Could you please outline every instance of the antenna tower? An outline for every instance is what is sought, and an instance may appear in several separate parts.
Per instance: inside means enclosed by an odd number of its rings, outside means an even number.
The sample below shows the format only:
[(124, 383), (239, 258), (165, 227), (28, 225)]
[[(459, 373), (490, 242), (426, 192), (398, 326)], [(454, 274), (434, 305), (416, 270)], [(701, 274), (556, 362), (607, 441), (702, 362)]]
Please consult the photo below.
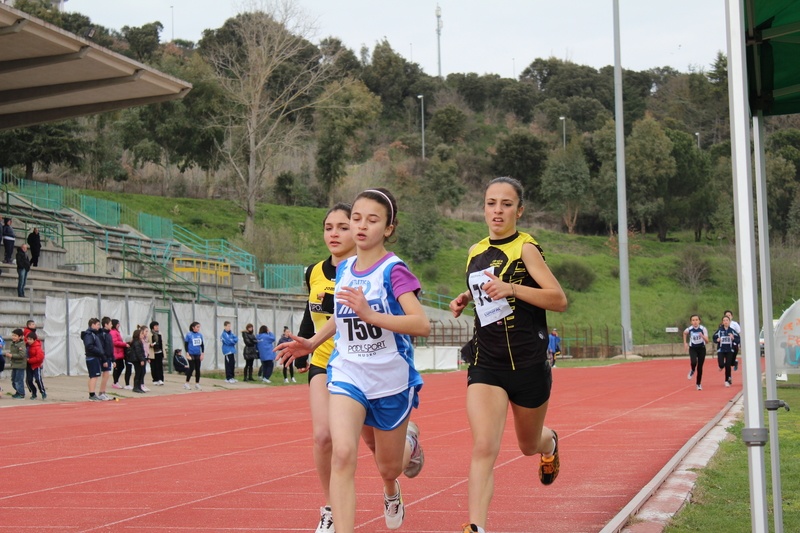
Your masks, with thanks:
[(437, 3), (437, 7), (435, 12), (437, 20), (437, 27), (436, 31), (437, 35), (438, 61), (438, 75), (440, 79), (442, 78), (441, 57), (441, 31), (443, 24), (441, 17), (441, 9)]

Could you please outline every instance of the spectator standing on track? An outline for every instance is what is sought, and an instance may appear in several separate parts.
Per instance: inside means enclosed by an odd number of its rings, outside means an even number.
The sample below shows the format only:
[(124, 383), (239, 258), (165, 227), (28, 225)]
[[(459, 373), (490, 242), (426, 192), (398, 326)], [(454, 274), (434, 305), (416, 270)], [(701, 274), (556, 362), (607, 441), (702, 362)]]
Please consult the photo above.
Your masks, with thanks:
[(270, 331), (266, 325), (262, 325), (257, 336), (257, 346), (260, 363), (259, 375), (263, 383), (271, 383), (270, 377), (272, 376), (274, 367), (275, 353), (273, 347), (275, 340), (274, 334)]
[[(114, 359), (113, 382), (112, 387), (119, 389), (124, 388), (118, 382), (127, 365), (125, 359), (125, 351), (130, 345), (123, 340), (120, 330), (121, 325), (118, 319), (112, 319), (110, 334), (111, 334), (114, 348)], [(130, 385), (130, 372), (126, 372), (126, 385)]]
[(102, 374), (102, 365), (105, 360), (105, 349), (101, 334), (101, 322), (96, 318), (91, 318), (88, 322), (88, 329), (81, 333), (81, 338), (84, 345), (87, 371), (89, 376), (88, 385), (89, 401), (104, 401), (95, 393), (97, 380)]
[(204, 339), (200, 331), (200, 323), (194, 322), (189, 326), (189, 331), (186, 335), (184, 341), (186, 352), (186, 358), (189, 365), (186, 372), (186, 381), (184, 385), (184, 389), (190, 389), (190, 382), (193, 372), (195, 375), (195, 389), (201, 390), (200, 384), (201, 364), (204, 358)]
[(26, 372), (26, 379), (28, 388), (31, 393), (31, 399), (36, 399), (36, 388), (37, 386), (44, 401), (47, 397), (46, 391), (44, 386), (41, 368), (45, 359), (45, 355), (42, 348), (42, 344), (34, 330), (26, 335), (26, 343), (28, 346), (28, 362)]
[(151, 370), (151, 375), (154, 385), (163, 386), (164, 382), (163, 362), (164, 358), (163, 337), (160, 332), (160, 326), (158, 322), (154, 321), (150, 323), (151, 336), (148, 347), (149, 353), (149, 362)]
[[(733, 319), (733, 315), (731, 310), (726, 310), (723, 315), (729, 317), (730, 321), (730, 327), (735, 331), (737, 335), (741, 335), (741, 327), (739, 323)], [(733, 358), (733, 362), (732, 366), (734, 371), (738, 371), (738, 363), (739, 343), (734, 346)]]
[(259, 354), (257, 346), (258, 340), (254, 332), (254, 328), (253, 324), (247, 324), (245, 330), (242, 331), (242, 339), (245, 346), (243, 351), (243, 355), (245, 362), (243, 381), (256, 381), (253, 377), (253, 368), (254, 360), (258, 358)]
[(690, 356), (691, 369), (686, 379), (691, 379), (696, 374), (696, 387), (698, 391), (702, 390), (701, 384), (704, 364), (706, 353), (706, 345), (709, 341), (707, 329), (699, 323), (701, 322), (699, 315), (691, 315), (691, 326), (686, 328), (683, 333), (684, 346)]
[(734, 346), (739, 344), (740, 340), (739, 336), (730, 326), (730, 319), (727, 315), (722, 318), (722, 324), (713, 336), (713, 340), (717, 345), (718, 363), (720, 371), (725, 369), (725, 386), (730, 387), (732, 383), (731, 373), (731, 369), (734, 359)]
[(27, 239), (27, 243), (30, 249), (31, 253), (31, 267), (38, 267), (38, 262), (42, 246), (41, 243), (41, 237), (38, 228), (33, 228), (32, 232), (28, 235)]
[[(292, 383), (296, 383), (294, 376), (294, 362), (290, 362), (283, 365), (283, 371), (284, 383), (289, 383), (289, 380), (287, 376), (287, 369), (290, 375)], [(291, 334), (290, 330), (288, 326), (284, 326), (283, 332), (277, 344), (287, 343), (292, 341)]]
[(31, 268), (30, 260), (27, 255), (27, 244), (23, 244), (17, 249), (16, 260), (16, 265), (18, 273), (18, 297), (25, 297), (25, 293), (24, 291), (28, 274)]
[(236, 346), (239, 340), (237, 336), (231, 332), (231, 324), (228, 320), (223, 323), (224, 328), (221, 337), (222, 347), (222, 351), (225, 361), (226, 383), (236, 383), (239, 381), (235, 378), (236, 354)]
[(567, 298), (545, 262), (542, 250), (532, 237), (517, 230), (516, 224), (523, 211), (523, 189), (519, 181), (504, 176), (491, 181), (485, 189), (484, 214), (490, 235), (470, 248), (467, 263), (467, 290), (449, 304), (454, 317), (459, 317), (470, 301), (475, 300), (474, 357), (469, 366), (466, 403), (473, 443), (468, 485), (469, 521), (462, 526), (463, 533), (484, 533), (494, 486), (494, 466), (500, 450), (509, 403), (513, 414), (519, 450), (526, 456), (541, 454), (538, 476), (543, 485), (551, 485), (558, 476), (560, 465), (557, 433), (544, 426), (552, 384), (551, 368), (547, 360), (547, 331), (546, 310), (562, 312), (567, 308)]
[(558, 330), (555, 328), (553, 328), (548, 341), (548, 356), (551, 366), (552, 367), (556, 367), (556, 356), (561, 354), (560, 342), (560, 338), (558, 334)]
[(11, 398), (18, 399), (25, 399), (25, 388), (24, 383), (26, 375), (27, 364), (26, 347), (23, 337), (23, 330), (18, 328), (13, 330), (12, 335), (12, 341), (9, 347), (9, 352), (5, 353), (5, 357), (8, 357), (12, 374), (11, 378), (15, 393)]
[(398, 529), (403, 523), (405, 511), (398, 478), (409, 465), (409, 456), (418, 456), (419, 444), (415, 434), (412, 445), (407, 438), (411, 410), (419, 404), (418, 392), (423, 383), (413, 364), (413, 349), (410, 336), (427, 337), (430, 332), (430, 323), (418, 298), (420, 283), (399, 258), (386, 250), (385, 243), (394, 233), (397, 226), (397, 206), (388, 189), (365, 190), (356, 197), (350, 217), (350, 228), (358, 249), (357, 256), (348, 258), (339, 264), (336, 277), (334, 314), (310, 340), (292, 336), (293, 342), (276, 347), (285, 365), (298, 357), (314, 352), (335, 333), (335, 348), (327, 364), (330, 413), (335, 413), (329, 420), (332, 443), (330, 489), (332, 515), (337, 533), (353, 533), (356, 508), (355, 476), (360, 436), (371, 450), (383, 483), (385, 523), (388, 529)]
[[(144, 392), (148, 392), (151, 390), (145, 386), (144, 383), (147, 373), (147, 368), (149, 352), (149, 346), (151, 342), (152, 335), (148, 327), (144, 325), (140, 325), (138, 328), (141, 332), (140, 340), (141, 340), (145, 363), (142, 367), (141, 388)], [(134, 365), (134, 370), (136, 370), (136, 365)]]
[(97, 395), (104, 401), (111, 401), (112, 399), (106, 393), (107, 384), (113, 370), (114, 364), (114, 348), (113, 339), (110, 333), (111, 320), (108, 316), (101, 319), (101, 328), (99, 331), (104, 351), (104, 357), (101, 367), (102, 373), (100, 387), (100, 391)]
[(138, 326), (134, 332), (132, 338), (130, 352), (134, 370), (133, 393), (145, 393), (149, 391), (143, 385), (146, 368), (147, 355), (146, 342), (148, 329), (144, 326)]
[(12, 225), (12, 218), (4, 218), (3, 221), (2, 234), (2, 238), (5, 251), (4, 261), (3, 262), (7, 264), (12, 264), (12, 257), (15, 245), (15, 234)]

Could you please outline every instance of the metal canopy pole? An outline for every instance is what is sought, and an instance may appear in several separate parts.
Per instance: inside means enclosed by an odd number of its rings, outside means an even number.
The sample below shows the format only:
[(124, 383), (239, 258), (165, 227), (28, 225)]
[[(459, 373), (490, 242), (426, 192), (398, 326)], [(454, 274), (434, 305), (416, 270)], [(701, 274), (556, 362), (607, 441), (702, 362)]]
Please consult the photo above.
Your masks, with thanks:
[[(760, 270), (761, 274), (762, 315), (764, 338), (764, 352), (766, 367), (766, 376), (767, 400), (764, 404), (768, 411), (772, 484), (774, 533), (783, 533), (782, 490), (777, 410), (782, 407), (788, 408), (785, 403), (777, 399), (776, 366), (773, 351), (773, 307), (771, 286), (770, 253), (768, 223), (766, 181), (766, 169), (764, 145), (763, 113), (760, 109), (753, 118), (754, 144), (758, 222)], [(760, 370), (760, 358), (754, 356), (749, 359), (755, 366), (756, 371)]]
[(619, 0), (614, 0), (613, 5), (615, 62), (614, 73), (615, 97), (616, 147), (618, 222), (619, 270), (622, 336), (622, 355), (628, 355), (632, 353), (633, 343), (630, 306), (630, 291), (628, 249), (628, 234), (625, 157), (623, 98), (619, 12)]
[(763, 420), (759, 362), (758, 321), (756, 273), (754, 254), (755, 246), (750, 147), (749, 111), (744, 33), (743, 7), (741, 0), (726, 0), (729, 100), (732, 148), (732, 160), (739, 309), (742, 327), (742, 357), (751, 361), (743, 366), (745, 426), (742, 432), (742, 440), (747, 445), (749, 469), (751, 525), (753, 533), (767, 533), (768, 529), (764, 447), (768, 439)]

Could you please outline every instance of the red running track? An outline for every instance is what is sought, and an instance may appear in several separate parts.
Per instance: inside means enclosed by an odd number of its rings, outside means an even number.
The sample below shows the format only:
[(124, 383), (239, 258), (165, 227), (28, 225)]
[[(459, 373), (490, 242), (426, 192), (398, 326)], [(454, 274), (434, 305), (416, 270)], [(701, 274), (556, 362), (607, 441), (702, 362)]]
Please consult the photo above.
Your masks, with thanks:
[[(83, 402), (2, 409), (2, 435), (0, 439), (0, 532), (183, 532), (314, 531), (322, 500), (311, 456), (311, 437), (306, 386), (296, 386), (217, 392), (200, 392), (106, 403)], [(559, 431), (562, 467), (559, 479), (550, 487), (540, 485), (537, 474), (538, 457), (525, 458), (518, 452), (510, 419), (496, 468), (496, 488), (488, 525), (489, 532), (597, 532), (662, 468), (665, 463), (741, 389), (735, 372), (736, 386), (727, 389), (713, 364), (707, 366), (703, 392), (695, 390), (694, 381), (687, 380), (688, 360), (663, 360), (589, 368), (557, 368), (547, 424)], [(417, 479), (401, 479), (407, 518), (400, 532), (457, 532), (468, 517), (466, 487), (471, 441), (465, 413), (465, 371), (426, 375), (420, 409), (412, 415), (421, 429), (427, 464)], [(369, 452), (363, 445), (357, 475), (357, 531), (386, 532), (382, 511), (381, 484)]]

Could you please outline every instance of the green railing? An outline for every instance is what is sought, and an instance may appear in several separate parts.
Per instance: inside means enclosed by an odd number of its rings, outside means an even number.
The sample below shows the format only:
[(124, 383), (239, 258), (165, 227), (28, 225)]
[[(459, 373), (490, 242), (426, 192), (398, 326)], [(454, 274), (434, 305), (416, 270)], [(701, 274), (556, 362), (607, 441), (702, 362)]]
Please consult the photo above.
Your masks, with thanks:
[(172, 229), (175, 240), (185, 245), (201, 256), (210, 259), (224, 259), (226, 262), (240, 266), (243, 269), (250, 272), (256, 272), (256, 263), (255, 256), (236, 246), (223, 239), (203, 239), (189, 230), (178, 225), (173, 224)]
[(304, 286), (305, 267), (301, 265), (264, 264), (260, 273), (261, 286), (266, 289), (290, 292), (304, 292), (303, 284)]
[(88, 196), (80, 195), (80, 211), (87, 216), (96, 221), (101, 225), (118, 227), (121, 224), (120, 219), (120, 204), (116, 202), (106, 200)]
[(139, 213), (137, 222), (140, 231), (145, 234), (153, 238), (170, 241), (174, 240), (173, 224), (173, 220), (144, 213)]

